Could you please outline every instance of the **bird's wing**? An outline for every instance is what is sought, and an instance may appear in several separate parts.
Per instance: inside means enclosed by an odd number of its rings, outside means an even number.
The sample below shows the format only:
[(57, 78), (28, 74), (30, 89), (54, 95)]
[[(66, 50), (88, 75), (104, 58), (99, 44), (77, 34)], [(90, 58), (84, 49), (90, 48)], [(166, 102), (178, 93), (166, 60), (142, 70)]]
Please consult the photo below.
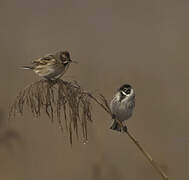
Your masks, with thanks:
[(116, 93), (116, 94), (113, 98), (110, 103), (110, 107), (112, 114), (116, 114), (117, 111), (120, 104), (119, 99), (119, 93)]
[(135, 105), (135, 101), (133, 99), (131, 102), (130, 100), (127, 104), (127, 109), (132, 111), (134, 109)]
[(47, 55), (41, 58), (33, 60), (32, 63), (32, 64), (36, 66), (41, 65), (48, 65), (46, 64), (52, 65), (58, 63), (58, 62), (55, 57), (54, 55), (50, 54), (48, 55)]

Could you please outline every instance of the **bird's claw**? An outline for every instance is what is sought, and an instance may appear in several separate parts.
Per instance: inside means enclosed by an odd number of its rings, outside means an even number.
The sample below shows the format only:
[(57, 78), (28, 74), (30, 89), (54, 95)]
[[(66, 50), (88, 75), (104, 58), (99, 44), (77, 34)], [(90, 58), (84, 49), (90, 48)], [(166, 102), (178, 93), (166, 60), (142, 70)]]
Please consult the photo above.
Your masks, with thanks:
[(128, 130), (126, 125), (122, 127), (122, 131), (125, 133), (127, 133)]
[(114, 114), (112, 114), (112, 119), (116, 119), (116, 115)]

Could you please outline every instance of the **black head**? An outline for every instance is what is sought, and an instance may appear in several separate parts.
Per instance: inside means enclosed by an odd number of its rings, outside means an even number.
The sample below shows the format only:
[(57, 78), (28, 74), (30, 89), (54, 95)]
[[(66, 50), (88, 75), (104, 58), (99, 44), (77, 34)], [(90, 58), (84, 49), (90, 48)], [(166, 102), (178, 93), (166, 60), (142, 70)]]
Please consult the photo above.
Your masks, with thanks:
[(62, 61), (71, 61), (70, 57), (70, 53), (67, 51), (61, 51), (60, 53), (60, 57)]
[(126, 95), (129, 95), (131, 93), (131, 89), (132, 89), (131, 85), (127, 84), (122, 85), (119, 89), (119, 91)]

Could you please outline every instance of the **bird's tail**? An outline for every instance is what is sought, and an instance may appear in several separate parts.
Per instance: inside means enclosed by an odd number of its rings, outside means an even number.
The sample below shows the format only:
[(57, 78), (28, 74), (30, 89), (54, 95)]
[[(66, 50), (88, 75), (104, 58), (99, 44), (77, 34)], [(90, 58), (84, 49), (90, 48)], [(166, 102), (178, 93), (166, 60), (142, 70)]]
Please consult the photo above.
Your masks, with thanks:
[(122, 129), (124, 132), (127, 132), (127, 126), (125, 126), (122, 128), (120, 124), (115, 120), (114, 119), (112, 126), (111, 125), (110, 129), (121, 132)]
[(34, 68), (31, 66), (21, 66), (21, 69), (28, 69), (32, 70)]

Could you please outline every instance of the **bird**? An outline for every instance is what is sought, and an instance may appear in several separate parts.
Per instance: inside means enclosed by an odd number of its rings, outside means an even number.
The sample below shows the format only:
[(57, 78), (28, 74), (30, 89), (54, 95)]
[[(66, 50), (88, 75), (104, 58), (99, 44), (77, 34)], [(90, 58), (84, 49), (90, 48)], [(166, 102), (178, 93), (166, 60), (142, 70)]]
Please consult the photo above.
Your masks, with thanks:
[(125, 84), (121, 86), (117, 91), (110, 103), (110, 108), (112, 115), (113, 122), (110, 128), (110, 129), (121, 132), (127, 132), (127, 126), (125, 125), (125, 121), (129, 119), (132, 116), (135, 105), (135, 94), (134, 90), (131, 85), (127, 84)]
[(48, 80), (54, 80), (58, 79), (63, 76), (63, 75), (67, 70), (70, 64), (70, 63), (75, 62), (76, 64), (76, 61), (72, 61), (70, 57), (70, 53), (67, 51), (58, 51), (53, 54), (48, 54), (40, 58), (36, 59), (31, 62), (31, 66), (23, 66), (20, 68), (24, 69), (27, 69), (32, 70), (39, 76), (44, 78)]

